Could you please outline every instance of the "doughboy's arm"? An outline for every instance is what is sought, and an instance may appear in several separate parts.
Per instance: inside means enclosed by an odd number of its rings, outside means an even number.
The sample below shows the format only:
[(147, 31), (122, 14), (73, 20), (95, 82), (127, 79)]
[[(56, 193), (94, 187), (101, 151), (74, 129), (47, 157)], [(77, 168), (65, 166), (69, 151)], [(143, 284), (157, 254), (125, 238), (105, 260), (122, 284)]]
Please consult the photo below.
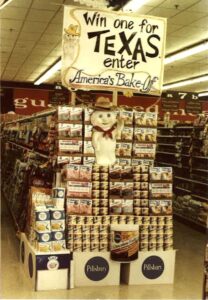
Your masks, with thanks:
[(92, 144), (95, 150), (96, 151), (100, 151), (100, 147), (98, 135), (94, 132), (92, 134)]
[(124, 120), (120, 117), (119, 116), (117, 123), (116, 135), (116, 139), (121, 139), (121, 133), (124, 127)]

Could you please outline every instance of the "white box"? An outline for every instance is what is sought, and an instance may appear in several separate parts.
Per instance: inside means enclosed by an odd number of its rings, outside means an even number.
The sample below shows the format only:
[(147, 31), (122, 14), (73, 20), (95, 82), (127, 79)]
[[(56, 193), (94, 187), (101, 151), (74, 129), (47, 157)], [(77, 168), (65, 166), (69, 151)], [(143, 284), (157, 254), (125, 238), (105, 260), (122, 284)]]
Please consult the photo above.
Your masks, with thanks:
[[(36, 251), (30, 244), (27, 239), (24, 233), (21, 233), (20, 252), (20, 260), (23, 265), (26, 274), (30, 280), (32, 285), (35, 290), (44, 290), (65, 289), (69, 289), (69, 275), (71, 256), (69, 250), (64, 250), (57, 252), (52, 252), (44, 253)], [(74, 284), (70, 282), (70, 286)]]
[(139, 252), (139, 258), (133, 262), (126, 264), (122, 264), (121, 271), (121, 280), (125, 283), (130, 285), (157, 284), (173, 284), (174, 282), (175, 260), (176, 250), (170, 250), (166, 251), (155, 251)]
[(73, 252), (74, 272), (74, 279), (75, 287), (84, 286), (111, 286), (120, 284), (120, 263), (114, 261), (110, 259), (110, 252)]

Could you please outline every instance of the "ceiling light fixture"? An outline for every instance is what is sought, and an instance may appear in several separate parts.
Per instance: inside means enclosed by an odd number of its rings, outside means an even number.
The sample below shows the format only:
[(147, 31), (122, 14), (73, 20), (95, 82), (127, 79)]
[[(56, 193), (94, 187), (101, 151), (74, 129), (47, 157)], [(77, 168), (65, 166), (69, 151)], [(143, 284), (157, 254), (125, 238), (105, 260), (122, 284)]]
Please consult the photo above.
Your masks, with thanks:
[(177, 51), (175, 54), (170, 55), (166, 57), (164, 63), (166, 64), (164, 65), (171, 63), (175, 61), (180, 60), (195, 54), (208, 50), (208, 40), (206, 40), (200, 43), (194, 45), (196, 46), (194, 46), (190, 47), (186, 49)]
[(59, 59), (55, 64), (42, 75), (34, 82), (34, 85), (39, 85), (44, 82), (48, 79), (55, 73), (61, 69), (61, 59)]
[(132, 0), (130, 1), (125, 5), (123, 6), (123, 10), (126, 11), (136, 11), (141, 7), (147, 2), (150, 0)]
[(4, 8), (12, 1), (14, 0), (1, 0), (0, 3), (0, 10)]
[(198, 77), (191, 78), (184, 80), (182, 80), (177, 82), (169, 83), (171, 84), (166, 84), (163, 86), (163, 90), (171, 89), (173, 88), (180, 87), (188, 85), (191, 85), (197, 83), (208, 81), (208, 74), (203, 75)]
[(202, 92), (198, 93), (198, 96), (201, 97), (208, 96), (208, 91), (204, 92)]

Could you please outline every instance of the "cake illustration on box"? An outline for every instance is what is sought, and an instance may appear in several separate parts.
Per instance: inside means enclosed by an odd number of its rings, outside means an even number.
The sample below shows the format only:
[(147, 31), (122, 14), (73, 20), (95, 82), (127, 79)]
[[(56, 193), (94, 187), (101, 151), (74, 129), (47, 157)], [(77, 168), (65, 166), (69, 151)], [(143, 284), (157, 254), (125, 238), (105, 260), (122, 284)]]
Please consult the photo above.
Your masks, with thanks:
[(124, 124), (123, 120), (117, 116), (116, 112), (112, 108), (112, 104), (108, 98), (103, 97), (99, 97), (95, 104), (95, 110), (91, 116), (91, 122), (93, 126), (92, 140), (92, 144), (95, 150), (96, 162), (97, 164), (105, 166), (113, 165), (116, 160), (116, 139), (120, 139), (121, 134)]

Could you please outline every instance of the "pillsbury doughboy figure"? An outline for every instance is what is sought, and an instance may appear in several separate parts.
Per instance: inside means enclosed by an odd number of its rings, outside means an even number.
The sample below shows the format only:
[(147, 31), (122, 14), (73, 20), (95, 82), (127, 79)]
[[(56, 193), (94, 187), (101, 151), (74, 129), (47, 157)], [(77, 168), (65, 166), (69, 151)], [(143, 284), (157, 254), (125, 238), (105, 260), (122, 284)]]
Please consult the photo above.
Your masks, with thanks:
[(112, 104), (108, 98), (103, 97), (99, 97), (96, 102), (95, 106), (95, 110), (91, 116), (91, 122), (93, 126), (92, 140), (92, 144), (94, 148), (95, 152), (96, 159), (96, 163), (103, 166), (109, 166), (114, 164), (116, 160), (115, 149), (116, 151), (116, 139), (120, 138), (121, 132), (124, 126), (124, 123), (122, 119), (118, 118), (116, 112), (112, 108)]

